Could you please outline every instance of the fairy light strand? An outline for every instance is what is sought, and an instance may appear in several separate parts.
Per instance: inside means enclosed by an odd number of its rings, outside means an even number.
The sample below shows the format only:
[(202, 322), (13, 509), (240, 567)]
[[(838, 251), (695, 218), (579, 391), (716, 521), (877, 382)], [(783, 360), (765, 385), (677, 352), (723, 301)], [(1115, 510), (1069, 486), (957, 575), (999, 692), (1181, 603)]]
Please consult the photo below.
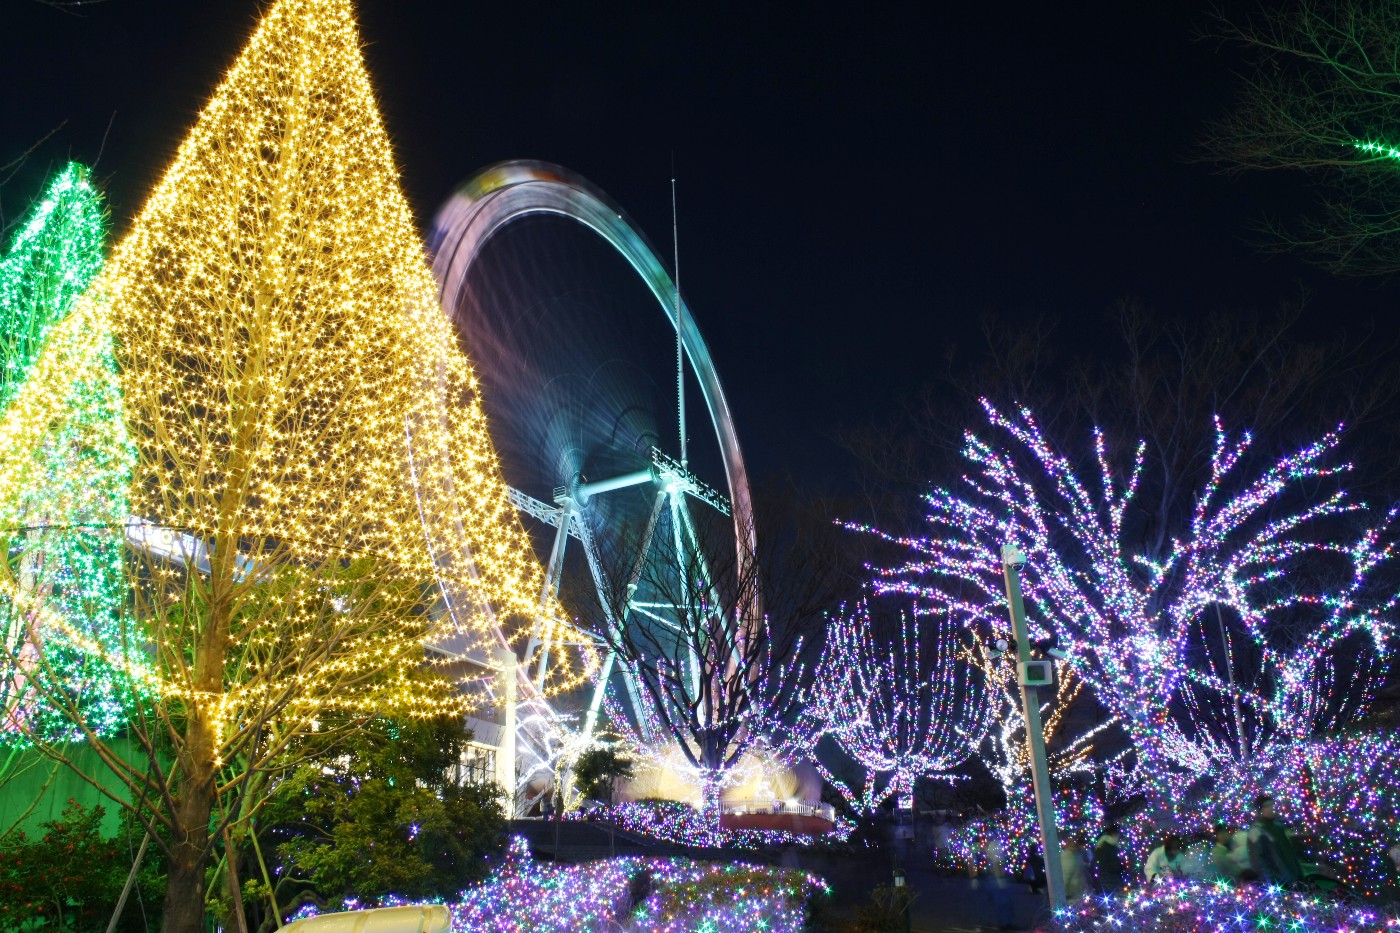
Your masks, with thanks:
[(844, 607), (828, 620), (825, 645), (807, 700), (805, 718), (811, 723), (809, 747), (827, 736), (864, 771), (863, 784), (854, 787), (834, 776), (815, 755), (810, 755), (825, 778), (857, 811), (872, 812), (892, 796), (901, 801), (913, 792), (915, 782), (924, 777), (945, 776), (974, 753), (990, 726), (991, 705), (975, 671), (958, 656), (957, 628), (945, 620), (899, 613), (897, 630), (878, 632), (867, 601), (848, 611)]
[[(1071, 462), (1053, 448), (1028, 409), (1010, 417), (984, 402), (991, 431), (987, 440), (969, 431), (964, 452), (972, 467), (961, 492), (940, 488), (928, 497), (929, 536), (890, 539), (914, 551), (913, 560), (879, 571), (876, 590), (905, 593), (979, 631), (995, 630), (1004, 614), (999, 548), (1010, 541), (1029, 556), (1023, 579), (1033, 638), (1055, 633), (1072, 666), (1125, 728), (1147, 765), (1200, 776), (1265, 766), (1272, 757), (1315, 732), (1340, 726), (1364, 710), (1384, 671), (1396, 597), (1370, 585), (1374, 572), (1394, 556), (1393, 511), (1355, 537), (1343, 537), (1344, 519), (1371, 514), (1337, 484), (1350, 467), (1327, 462), (1339, 440), (1335, 433), (1253, 471), (1250, 435), (1231, 436), (1217, 421), (1209, 471), (1192, 513), (1162, 555), (1134, 551), (1124, 527), (1145, 467), (1145, 447), (1140, 444), (1124, 480), (1120, 480), (1096, 431), (1097, 488), (1081, 481)], [(1340, 562), (1351, 569), (1340, 581), (1309, 568)], [(1223, 646), (1216, 611), (1218, 606), (1235, 621)], [(1354, 652), (1355, 663), (1344, 677), (1337, 654)], [(1205, 665), (1191, 662), (1204, 646), (1213, 659)]]
[[(0, 630), (5, 634), (0, 663), (0, 742), (25, 744), (34, 736), (46, 741), (72, 740), (81, 735), (58, 707), (72, 705), (92, 730), (105, 736), (123, 727), (131, 687), (123, 675), (122, 614), (125, 592), (120, 553), (132, 454), (126, 441), (110, 337), (98, 332), (80, 364), (50, 382), (53, 419), (38, 447), (9, 449), (7, 476), (10, 497), (0, 512), (0, 546), (7, 558), (0, 565)], [(86, 167), (73, 163), (57, 174), (18, 232), (0, 264), (0, 414), (5, 424), (22, 404), (45, 343), (101, 268), (106, 216)], [(63, 700), (56, 704), (35, 689), (42, 650), (49, 677), (58, 682)]]
[[(420, 716), (456, 711), (481, 698), (449, 687), (458, 674), (447, 663), (436, 667), (440, 690), (396, 673), (422, 664), (427, 644), (483, 654), (503, 642), (522, 643), (529, 628), (503, 622), (537, 615), (541, 572), (506, 490), (478, 394), (477, 379), (442, 312), (366, 71), (350, 0), (280, 0), (270, 7), (103, 271), (48, 340), (0, 425), (0, 524), (11, 525), (34, 475), (30, 462), (64, 420), (63, 394), (78, 369), (99, 367), (103, 340), (114, 344), (124, 423), (135, 451), (128, 506), (154, 529), (199, 542), (210, 568), (196, 574), (128, 547), (126, 575), (134, 580), (131, 643), (157, 645), (153, 658), (128, 650), (124, 670), (153, 692), (214, 709), (220, 733), (231, 741), (273, 703), (301, 720), (323, 706), (393, 709)], [(190, 636), (178, 607), (214, 598), (228, 608), (233, 649), (214, 688), (193, 682), (180, 659)], [(571, 657), (553, 666), (548, 693), (581, 683), (596, 661), (584, 638), (554, 622)]]

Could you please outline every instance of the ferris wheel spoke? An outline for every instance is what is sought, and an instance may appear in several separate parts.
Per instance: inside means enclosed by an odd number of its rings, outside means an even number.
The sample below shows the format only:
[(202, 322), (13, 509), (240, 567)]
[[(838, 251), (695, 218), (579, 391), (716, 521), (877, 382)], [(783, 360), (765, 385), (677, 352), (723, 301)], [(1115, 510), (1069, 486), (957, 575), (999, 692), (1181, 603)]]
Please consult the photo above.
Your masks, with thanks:
[[(568, 741), (590, 740), (602, 714), (634, 720), (641, 735), (658, 732), (640, 670), (615, 648), (638, 625), (654, 652), (672, 652), (697, 696), (701, 666), (692, 635), (722, 605), (713, 569), (744, 566), (754, 553), (754, 526), (747, 474), (727, 402), (707, 346), (684, 297), (645, 237), (601, 191), (562, 168), (533, 162), (510, 162), (491, 167), (465, 183), (440, 211), (429, 242), (443, 306), (462, 335), (469, 355), (489, 366), (503, 366), (495, 385), (488, 378), (481, 403), (498, 434), (518, 428), (512, 416), (527, 413), (534, 428), (502, 462), (511, 501), (523, 517), (547, 529), (538, 612), (524, 630), (497, 628), (502, 646), (524, 634), (523, 690), (542, 696), (557, 656), (577, 650), (577, 641), (562, 632), (555, 610), (561, 598), (576, 600), (591, 588), (594, 638), (608, 647), (582, 713), (581, 731)], [(633, 367), (644, 376), (645, 366), (616, 349), (590, 370), (587, 353), (620, 330), (567, 318), (579, 305), (575, 291), (548, 292), (526, 277), (492, 279), (480, 261), (490, 243), (518, 220), (529, 217), (573, 222), (602, 239), (651, 295), (651, 319), (624, 333), (667, 334), (667, 356), (676, 348), (675, 396), (668, 400), (619, 395), (629, 406), (588, 408), (602, 384)], [(721, 535), (724, 560), (717, 563), (697, 525), (691, 502), (704, 503), (732, 527), (732, 553)], [(689, 436), (683, 396), (689, 378), (700, 389), (714, 434)], [(492, 391), (517, 390), (506, 417), (494, 418)], [(520, 746), (541, 761), (558, 742), (532, 737)], [(646, 417), (681, 410), (677, 436)], [(679, 459), (658, 447), (664, 437), (679, 437)], [(534, 723), (550, 722), (548, 736), (558, 737), (563, 717), (540, 716)], [(724, 471), (719, 490), (700, 477), (716, 466)], [(549, 301), (562, 296), (560, 316), (548, 327)], [(491, 302), (520, 300), (519, 314), (508, 314)], [(620, 592), (613, 581), (623, 566), (628, 577)], [(568, 545), (570, 536), (579, 540), (582, 559)], [(475, 345), (488, 346), (491, 352), (476, 358)], [(641, 381), (648, 392), (664, 383)], [(646, 522), (640, 540), (629, 535)], [(534, 449), (529, 444), (568, 445)]]

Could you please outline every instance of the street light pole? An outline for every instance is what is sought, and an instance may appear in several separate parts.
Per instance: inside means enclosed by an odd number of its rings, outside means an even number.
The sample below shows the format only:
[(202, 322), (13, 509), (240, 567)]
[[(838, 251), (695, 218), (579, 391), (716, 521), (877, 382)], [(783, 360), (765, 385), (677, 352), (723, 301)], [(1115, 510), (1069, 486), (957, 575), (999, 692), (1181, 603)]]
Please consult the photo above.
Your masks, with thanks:
[(1021, 690), (1032, 771), (1034, 795), (1041, 836), (1050, 905), (1055, 911), (1066, 905), (1059, 843), (1055, 820), (1053, 789), (1049, 777), (1037, 686), (1027, 682), (1027, 664), (1032, 660), (1020, 580), (1020, 567), (1027, 559), (1014, 545), (1008, 544), (1002, 547), (1002, 561), (1017, 659), (1017, 675)]

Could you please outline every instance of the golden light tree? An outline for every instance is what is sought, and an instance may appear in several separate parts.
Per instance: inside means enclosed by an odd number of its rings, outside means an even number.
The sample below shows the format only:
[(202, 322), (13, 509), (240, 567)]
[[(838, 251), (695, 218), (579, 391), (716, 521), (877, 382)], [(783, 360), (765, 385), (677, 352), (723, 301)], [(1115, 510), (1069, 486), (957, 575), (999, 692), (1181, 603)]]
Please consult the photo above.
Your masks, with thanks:
[[(109, 336), (115, 342), (127, 435), (136, 452), (128, 527), (129, 643), (120, 661), (146, 694), (129, 731), (146, 750), (145, 761), (129, 762), (83, 724), (80, 708), (63, 706), (121, 782), (112, 798), (126, 800), (165, 850), (170, 870), (164, 924), (169, 933), (202, 929), (206, 866), (224, 827), (255, 814), (256, 788), (285, 748), (338, 711), (431, 715), (458, 712), (473, 699), (456, 680), (453, 653), (523, 643), (527, 619), (539, 613), (540, 570), (506, 493), (469, 364), (441, 310), (369, 81), (350, 0), (276, 0), (208, 105), (99, 279), (54, 337), (0, 429), (0, 461), (42, 445), (63, 416), (54, 389)], [(558, 665), (553, 688), (583, 677), (591, 656), (577, 646), (573, 665)], [(426, 683), (420, 669), (429, 647), (450, 648)], [(572, 631), (559, 631), (554, 647), (583, 643)], [(14, 483), (0, 478), (0, 510)]]
[[(1024, 713), (1014, 666), (979, 638), (965, 656), (969, 663), (980, 669), (993, 695), (999, 724), (990, 731), (981, 756), (988, 769), (1002, 785), (1008, 800), (1021, 793), (1030, 783), (1031, 760)], [(1074, 729), (1070, 714), (1083, 695), (1084, 683), (1067, 663), (1057, 662), (1053, 699), (1045, 699), (1041, 706), (1043, 740), (1050, 751), (1049, 766), (1053, 780), (1064, 782), (1076, 775), (1092, 775), (1095, 765), (1095, 740), (1117, 722), (1113, 719)]]

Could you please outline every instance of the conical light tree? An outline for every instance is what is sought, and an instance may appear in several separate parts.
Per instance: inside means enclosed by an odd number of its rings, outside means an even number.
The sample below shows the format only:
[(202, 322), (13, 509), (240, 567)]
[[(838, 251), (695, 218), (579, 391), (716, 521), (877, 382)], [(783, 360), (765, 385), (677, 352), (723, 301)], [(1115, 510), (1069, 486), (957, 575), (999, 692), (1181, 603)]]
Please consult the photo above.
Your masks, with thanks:
[[(164, 919), (167, 932), (202, 929), (206, 864), (224, 825), (249, 817), (270, 767), (300, 734), (348, 719), (328, 711), (429, 715), (458, 711), (466, 701), (445, 666), (426, 688), (419, 672), (427, 645), (509, 645), (515, 633), (497, 621), (536, 613), (541, 574), (507, 495), (477, 396), (476, 379), (441, 311), (369, 81), (349, 0), (279, 0), (271, 6), (98, 281), (52, 338), (2, 439), (34, 450), (61, 420), (51, 394), (64, 362), (87, 357), (106, 331), (115, 338), (125, 421), (135, 452), (128, 553), (132, 637), (148, 649), (125, 667), (155, 699), (139, 708), (131, 730), (149, 753), (139, 768), (113, 754), (70, 703), (66, 710), (135, 799), (134, 810), (166, 851), (169, 873)], [(585, 655), (563, 670), (584, 677)], [(580, 641), (561, 631), (554, 645)]]
[(0, 264), (0, 411), (4, 410), (33, 367), (49, 331), (71, 311), (74, 302), (101, 269), (106, 226), (101, 197), (91, 183), (88, 170), (74, 162), (56, 176), (16, 234)]
[[(65, 628), (120, 655), (121, 609), (125, 592), (120, 551), (132, 452), (125, 443), (111, 342), (100, 338), (91, 344), (92, 354), (64, 378), (48, 381), (48, 390), (61, 413), (40, 446), (10, 449), (22, 462), (11, 461), (0, 486), (9, 489), (0, 528), (1, 580), (25, 593), (19, 603), (0, 594), (0, 743), (26, 742), (32, 734), (51, 742), (80, 735), (70, 722), (40, 698), (31, 680), (42, 645), (46, 662), (60, 675), (68, 703), (82, 707), (92, 730), (108, 735), (122, 726), (126, 713), (120, 669), (87, 651), (63, 631), (44, 626), (38, 607), (63, 619)], [(106, 224), (101, 199), (84, 167), (73, 163), (56, 176), (15, 237), (0, 265), (0, 413), (6, 414), (24, 390), (49, 335), (101, 269)]]

